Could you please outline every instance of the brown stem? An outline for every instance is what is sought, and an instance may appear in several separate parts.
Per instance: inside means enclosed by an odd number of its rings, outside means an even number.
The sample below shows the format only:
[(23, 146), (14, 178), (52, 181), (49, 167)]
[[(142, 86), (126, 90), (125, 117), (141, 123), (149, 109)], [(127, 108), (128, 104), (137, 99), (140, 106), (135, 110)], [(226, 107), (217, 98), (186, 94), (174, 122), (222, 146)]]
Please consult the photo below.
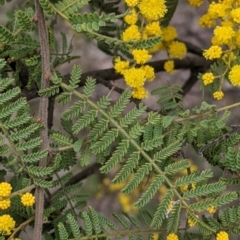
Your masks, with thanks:
[[(38, 0), (35, 0), (35, 7), (38, 25), (38, 29), (40, 44), (41, 54), (42, 68), (41, 85), (41, 89), (45, 89), (49, 86), (50, 72), (50, 56), (47, 30), (43, 10)], [(42, 238), (43, 213), (44, 207), (44, 189), (40, 187), (37, 187), (35, 197), (36, 195), (36, 201), (35, 222), (34, 233), (33, 235), (35, 240), (41, 240)], [(41, 130), (40, 136), (42, 141), (41, 149), (44, 150), (49, 148), (48, 131), (48, 106), (49, 102), (47, 97), (41, 97), (39, 105), (39, 115), (41, 122), (45, 127)], [(47, 156), (39, 161), (39, 166), (45, 167), (47, 163)]]

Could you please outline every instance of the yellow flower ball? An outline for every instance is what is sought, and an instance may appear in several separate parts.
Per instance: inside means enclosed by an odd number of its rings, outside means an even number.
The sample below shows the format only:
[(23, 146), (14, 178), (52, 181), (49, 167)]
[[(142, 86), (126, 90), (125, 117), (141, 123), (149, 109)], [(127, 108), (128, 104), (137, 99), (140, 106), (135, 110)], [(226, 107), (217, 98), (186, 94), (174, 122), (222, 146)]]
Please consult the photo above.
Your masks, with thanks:
[(127, 85), (133, 88), (138, 88), (143, 86), (145, 82), (146, 78), (145, 77), (145, 73), (144, 69), (140, 68), (137, 68), (133, 67), (126, 70), (125, 70), (123, 75), (126, 83)]
[(132, 25), (127, 28), (125, 30), (122, 34), (122, 40), (125, 42), (132, 40), (136, 40), (136, 41), (140, 40), (141, 36), (140, 31), (139, 33), (139, 29), (137, 25)]
[(151, 35), (155, 36), (163, 34), (162, 33), (162, 31), (160, 27), (159, 21), (153, 21), (155, 22), (148, 23), (145, 27), (146, 33), (147, 35)]
[(4, 199), (6, 200), (1, 200), (0, 203), (0, 209), (4, 210), (9, 208), (11, 204), (11, 203), (10, 199)]
[(164, 16), (167, 11), (166, 5), (164, 0), (142, 0), (139, 4), (138, 6), (141, 13), (148, 21), (154, 21), (158, 20)]
[(129, 63), (130, 65), (129, 61), (123, 61), (119, 58), (121, 57), (117, 57), (114, 61), (114, 69), (115, 69), (117, 73), (119, 73), (123, 74), (125, 70), (129, 68)]
[(229, 73), (229, 80), (232, 84), (234, 86), (240, 86), (240, 65), (236, 65), (232, 67)]
[(13, 230), (15, 226), (15, 222), (11, 216), (7, 214), (0, 216), (0, 231), (2, 235), (10, 235), (12, 230)]
[(224, 231), (220, 231), (217, 235), (216, 238), (216, 240), (229, 240), (229, 238), (228, 233)]
[(142, 65), (142, 68), (145, 72), (145, 77), (148, 82), (149, 80), (149, 82), (154, 80), (155, 76), (154, 68), (148, 65), (144, 65), (143, 67)]
[(222, 48), (218, 46), (211, 46), (208, 50), (204, 50), (203, 56), (207, 59), (211, 60), (214, 59), (220, 58), (222, 53)]
[(168, 235), (166, 240), (179, 240), (178, 236), (174, 233), (172, 233)]
[(139, 1), (140, 0), (125, 0), (125, 4), (126, 3), (128, 7), (134, 7), (138, 5)]
[(221, 91), (217, 91), (213, 93), (213, 97), (218, 100), (220, 100), (224, 97), (224, 93)]
[(165, 71), (169, 73), (173, 73), (174, 69), (174, 61), (173, 60), (169, 60), (164, 63), (164, 67)]
[(22, 195), (21, 199), (21, 203), (25, 206), (32, 206), (35, 202), (35, 197), (30, 193), (26, 193)]
[(199, 7), (203, 4), (203, 0), (187, 0), (190, 5), (194, 7)]
[(3, 183), (0, 183), (0, 197), (8, 197), (11, 193), (12, 187), (9, 183), (5, 182), (1, 182)]
[(228, 4), (223, 3), (219, 3), (213, 2), (209, 5), (208, 12), (208, 13), (211, 17), (211, 18), (215, 19), (220, 18), (224, 18), (226, 16), (228, 8), (229, 8)]
[(227, 44), (230, 42), (235, 33), (232, 27), (223, 27), (217, 26), (214, 31), (214, 36), (218, 45)]
[(213, 83), (214, 79), (214, 75), (210, 72), (208, 73), (206, 73), (202, 75), (203, 84), (206, 85)]
[(129, 14), (124, 17), (124, 20), (127, 24), (132, 25), (136, 24), (136, 23), (138, 19), (138, 17), (135, 10), (132, 10)]
[(177, 33), (176, 28), (175, 28), (171, 26), (166, 26), (168, 27), (163, 28), (162, 37), (163, 35), (163, 41), (168, 42), (169, 42), (175, 39), (176, 37), (177, 39)]
[(209, 14), (205, 14), (203, 15), (202, 15), (198, 21), (198, 22), (201, 27), (205, 27), (209, 28), (213, 26), (215, 24), (215, 20), (212, 18), (211, 17)]
[(152, 56), (149, 53), (146, 49), (134, 49), (132, 52), (133, 57), (137, 64), (143, 64), (147, 62), (147, 61), (151, 59)]
[(187, 49), (184, 43), (177, 41), (173, 41), (169, 46), (169, 47), (168, 51), (171, 56), (181, 59), (186, 55), (187, 51)]
[(144, 87), (140, 87), (138, 88), (134, 88), (134, 90), (132, 92), (132, 97), (137, 99), (141, 100), (145, 98), (147, 98), (148, 94), (148, 92)]

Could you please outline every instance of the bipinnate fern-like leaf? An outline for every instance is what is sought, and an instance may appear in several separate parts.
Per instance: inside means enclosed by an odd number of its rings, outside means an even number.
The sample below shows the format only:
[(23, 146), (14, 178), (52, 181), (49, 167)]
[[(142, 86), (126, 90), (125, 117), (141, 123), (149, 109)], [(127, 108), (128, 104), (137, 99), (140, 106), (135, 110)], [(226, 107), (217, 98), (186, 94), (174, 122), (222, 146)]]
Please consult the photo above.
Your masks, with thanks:
[(21, 91), (19, 87), (15, 87), (11, 89), (10, 89), (6, 92), (1, 94), (0, 99), (0, 105), (4, 105), (3, 104), (8, 102), (19, 94)]
[(95, 140), (96, 141), (101, 136), (102, 136), (103, 133), (107, 130), (109, 125), (109, 121), (108, 121), (105, 119), (101, 119), (101, 120), (97, 122), (91, 130), (88, 135), (91, 140)]
[(114, 212), (113, 217), (115, 217), (118, 221), (125, 229), (129, 229), (130, 227), (130, 222), (123, 216), (125, 215), (115, 214)]
[(178, 140), (170, 144), (166, 147), (155, 154), (154, 155), (154, 160), (155, 158), (158, 162), (159, 161), (163, 160), (171, 156), (175, 153), (181, 149), (182, 145), (181, 141)]
[(53, 168), (49, 167), (46, 167), (36, 166), (31, 165), (27, 167), (27, 171), (31, 174), (37, 177), (45, 177), (51, 175), (53, 172)]
[(223, 194), (220, 196), (216, 198), (209, 198), (190, 205), (190, 209), (194, 211), (203, 211), (212, 206), (218, 207), (229, 203), (237, 199), (238, 195), (236, 192), (231, 192), (229, 193)]
[(75, 102), (68, 110), (63, 113), (63, 119), (66, 120), (70, 120), (80, 115), (84, 109), (85, 107), (85, 103), (82, 101), (77, 101), (79, 102)]
[(50, 2), (48, 1), (50, 0), (39, 0), (39, 2), (41, 5), (41, 6), (46, 14), (50, 15), (54, 15), (55, 13), (55, 12)]
[(138, 169), (138, 170), (129, 181), (126, 186), (122, 189), (122, 191), (124, 194), (128, 194), (132, 192), (140, 183), (143, 179), (143, 178), (149, 174), (152, 169), (152, 165), (150, 163), (146, 163)]
[(39, 90), (38, 93), (40, 96), (50, 97), (55, 95), (59, 93), (60, 90), (58, 85), (52, 85), (54, 86), (50, 86), (49, 88)]
[(88, 207), (90, 218), (91, 219), (94, 233), (97, 234), (101, 233), (101, 227), (99, 215), (96, 212), (92, 207)]
[(16, 15), (16, 19), (18, 23), (22, 29), (22, 30), (26, 31), (31, 30), (32, 26), (32, 22), (26, 13), (20, 10), (19, 10), (15, 13)]
[(118, 131), (115, 129), (107, 131), (105, 135), (97, 142), (92, 145), (91, 148), (94, 153), (99, 153), (103, 151), (111, 145), (117, 137), (118, 135)]
[(207, 196), (213, 193), (217, 193), (222, 192), (226, 189), (226, 184), (223, 182), (218, 182), (214, 183), (206, 184), (199, 186), (195, 187), (184, 193), (183, 197), (186, 199), (188, 199), (203, 196)]
[(82, 212), (81, 216), (84, 222), (85, 227), (86, 235), (89, 236), (93, 234), (93, 228), (92, 223), (90, 217), (88, 213), (84, 211), (85, 212)]
[(172, 190), (168, 190), (165, 194), (158, 207), (155, 213), (154, 214), (153, 218), (151, 222), (151, 227), (155, 229), (159, 228), (162, 224), (162, 223), (166, 216), (167, 211), (173, 198), (174, 194)]
[[(138, 152), (133, 152), (127, 159), (127, 160), (124, 165), (118, 173), (117, 173), (112, 181), (114, 183), (119, 183), (123, 181), (128, 178), (133, 171), (138, 165), (139, 160), (140, 156), (140, 153)], [(104, 167), (99, 170), (104, 171)]]
[(109, 111), (109, 116), (112, 118), (116, 118), (123, 112), (127, 105), (130, 101), (131, 96), (131, 92), (129, 91), (124, 91), (118, 100), (114, 105), (114, 106), (111, 107)]
[(72, 25), (72, 28), (79, 33), (84, 32), (98, 31), (100, 27), (105, 26), (107, 22), (115, 22), (117, 19), (116, 15), (114, 13), (108, 14), (103, 13), (103, 14), (100, 15), (96, 12), (92, 13), (76, 14), (72, 16), (71, 16), (69, 20)]
[(122, 212), (123, 215), (137, 228), (141, 227), (140, 226), (140, 225), (137, 219), (133, 217), (127, 213), (126, 212)]
[(16, 112), (25, 106), (27, 103), (25, 98), (20, 98), (14, 102), (9, 104), (5, 107), (4, 106), (1, 110), (0, 116), (0, 120), (4, 119), (10, 116), (15, 112)]
[(76, 121), (72, 128), (74, 134), (79, 133), (83, 128), (87, 126), (94, 121), (97, 116), (97, 111), (95, 110), (89, 110), (87, 114), (83, 115), (80, 119)]
[(8, 120), (4, 121), (4, 125), (7, 130), (10, 130), (15, 128), (20, 127), (23, 125), (28, 123), (31, 122), (32, 118), (28, 113), (24, 113), (19, 116), (15, 116), (17, 117), (13, 119), (6, 119)]
[(49, 154), (48, 153), (46, 150), (41, 150), (41, 151), (34, 153), (32, 153), (25, 155), (22, 156), (21, 159), (24, 163), (32, 163), (36, 162), (45, 157)]
[(189, 161), (184, 159), (182, 160), (180, 160), (168, 165), (164, 170), (165, 174), (168, 175), (174, 175), (176, 173), (188, 168), (189, 166)]
[(11, 135), (10, 137), (12, 141), (16, 141), (20, 140), (29, 136), (41, 128), (41, 125), (36, 123), (34, 123), (30, 125), (24, 129), (21, 130)]
[(201, 182), (210, 178), (213, 176), (213, 172), (209, 169), (206, 169), (200, 173), (196, 172), (194, 172), (186, 176), (181, 177), (176, 180), (175, 185), (178, 187), (191, 184), (192, 183), (196, 183)]
[(163, 176), (159, 175), (160, 176), (156, 176), (150, 185), (145, 191), (142, 195), (137, 201), (134, 205), (139, 208), (141, 208), (145, 205), (151, 200), (158, 190), (160, 186), (164, 183), (165, 180)]
[(180, 220), (181, 207), (182, 207), (180, 200), (179, 202), (173, 202), (175, 203), (173, 207), (171, 206), (170, 205), (169, 213), (167, 217), (167, 232), (171, 233), (172, 232), (177, 232), (181, 221)]
[(53, 133), (51, 137), (54, 142), (60, 146), (62, 146), (71, 145), (73, 142), (74, 141), (70, 138), (60, 133), (56, 133), (58, 132), (54, 133)]
[(15, 38), (13, 34), (7, 29), (4, 26), (0, 25), (0, 42), (3, 44), (11, 44), (15, 42)]
[(60, 240), (64, 240), (68, 239), (69, 236), (67, 231), (63, 223), (61, 221), (58, 225), (58, 231), (60, 239)]
[(42, 179), (34, 179), (34, 183), (36, 186), (40, 186), (39, 187), (48, 189), (53, 187), (53, 185), (51, 181), (47, 181)]
[(70, 78), (69, 82), (71, 87), (74, 89), (78, 87), (79, 85), (80, 79), (82, 74), (82, 70), (80, 66), (76, 65), (74, 65), (72, 69)]
[(62, 1), (58, 1), (55, 5), (55, 6), (58, 10), (60, 12), (67, 16), (70, 16), (75, 14), (79, 12), (80, 8), (81, 9), (88, 4), (90, 0), (82, 0), (78, 1), (74, 0), (64, 0)]
[(80, 232), (78, 224), (74, 217), (70, 214), (68, 214), (67, 216), (69, 227), (70, 225), (71, 231), (72, 233), (74, 238), (77, 239), (79, 239), (81, 235)]
[(145, 112), (146, 108), (147, 107), (142, 104), (142, 103), (140, 104), (139, 104), (138, 108), (135, 107), (131, 110), (122, 118), (121, 117), (119, 124), (120, 122), (121, 127), (125, 128), (131, 124), (139, 117)]
[(146, 39), (138, 41), (137, 42), (133, 44), (133, 48), (140, 49), (151, 48), (157, 44), (161, 42), (162, 38), (161, 36), (156, 36), (155, 37), (147, 38), (149, 39), (145, 40)]
[(129, 145), (129, 141), (127, 140), (122, 140), (117, 147), (117, 148), (114, 152), (111, 157), (105, 164), (101, 169), (102, 172), (109, 172), (105, 170), (110, 170), (114, 168), (120, 161), (125, 155), (127, 152)]
[(93, 93), (95, 89), (96, 81), (96, 80), (90, 77), (87, 77), (86, 82), (86, 84), (85, 84), (83, 89), (84, 93), (84, 94), (88, 99), (91, 95), (92, 96)]

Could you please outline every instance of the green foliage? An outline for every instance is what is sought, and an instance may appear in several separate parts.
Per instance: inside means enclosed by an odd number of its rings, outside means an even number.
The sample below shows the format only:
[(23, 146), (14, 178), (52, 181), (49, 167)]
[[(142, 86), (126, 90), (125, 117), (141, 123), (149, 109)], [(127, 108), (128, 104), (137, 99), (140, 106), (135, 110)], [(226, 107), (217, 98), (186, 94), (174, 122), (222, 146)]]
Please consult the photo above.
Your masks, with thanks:
[[(0, 170), (0, 182), (4, 181), (8, 172), (14, 174), (10, 181), (12, 187), (11, 206), (8, 210), (1, 209), (0, 214), (11, 214), (21, 228), (27, 220), (34, 216), (33, 208), (22, 207), (20, 195), (25, 191), (33, 191), (37, 186), (45, 191), (43, 236), (47, 239), (110, 239), (114, 237), (121, 239), (127, 237), (131, 239), (154, 239), (153, 233), (159, 233), (159, 239), (163, 239), (168, 233), (174, 233), (186, 239), (209, 239), (222, 229), (232, 234), (240, 234), (240, 207), (228, 205), (239, 199), (239, 192), (232, 190), (232, 186), (239, 184), (240, 158), (239, 144), (240, 138), (239, 133), (226, 125), (230, 112), (226, 111), (220, 117), (216, 106), (204, 102), (190, 111), (183, 106), (182, 90), (179, 85), (162, 86), (153, 90), (151, 95), (159, 95), (158, 103), (161, 108), (159, 112), (149, 110), (143, 103), (139, 103), (126, 112), (132, 100), (130, 91), (125, 90), (115, 103), (108, 96), (101, 96), (97, 102), (93, 100), (96, 84), (100, 82), (92, 77), (82, 77), (82, 68), (78, 65), (74, 65), (69, 76), (62, 76), (58, 67), (80, 57), (71, 55), (73, 50), (72, 38), (69, 42), (67, 36), (63, 31), (59, 34), (61, 41), (54, 34), (54, 21), (59, 17), (65, 19), (76, 33), (83, 33), (88, 37), (96, 40), (100, 49), (111, 55), (118, 53), (126, 57), (132, 57), (129, 53), (132, 48), (143, 49), (151, 48), (162, 40), (160, 36), (151, 37), (146, 40), (123, 42), (120, 37), (121, 31), (125, 26), (118, 23), (126, 15), (119, 12), (120, 0), (112, 1), (66, 0), (60, 1), (38, 0), (46, 15), (48, 36), (51, 57), (51, 74), (49, 88), (41, 89), (42, 61), (40, 51), (42, 43), (35, 39), (36, 27), (32, 20), (34, 16), (34, 9), (30, 0), (19, 11), (18, 7), (6, 26), (0, 26), (0, 161), (5, 170)], [(91, 172), (88, 168), (92, 163), (100, 165), (100, 173), (113, 175), (112, 184), (122, 184), (121, 194), (129, 195), (144, 187), (144, 189), (136, 198), (134, 204), (139, 210), (139, 216), (132, 216), (126, 212), (112, 214), (113, 218), (101, 216), (93, 207), (87, 205), (90, 196), (82, 182), (85, 177), (76, 180), (71, 171), (78, 163), (83, 174)], [(58, 103), (69, 106), (61, 114), (61, 118), (53, 120), (62, 126), (61, 130), (46, 128), (38, 118), (31, 114), (28, 100), (37, 95), (51, 101), (55, 98)], [(229, 171), (232, 176), (225, 175), (217, 180), (210, 169), (191, 172), (191, 163), (184, 153), (186, 145), (191, 145), (193, 149), (204, 157), (210, 165), (220, 167), (224, 172)], [(160, 24), (166, 28), (174, 14), (178, 0), (166, 0), (168, 11)], [(183, 216), (196, 223), (196, 232), (192, 233), (188, 227), (179, 229)], [(43, 150), (42, 130), (47, 130), (49, 148)], [(157, 194), (160, 188), (165, 186), (166, 192), (156, 204)], [(219, 208), (217, 213), (211, 216), (205, 212), (212, 207)], [(212, 89), (218, 89), (220, 83), (216, 81)], [(89, 5), (91, 13), (82, 9)], [(46, 166), (38, 165), (46, 159)], [(148, 227), (142, 229), (142, 222)]]
[(164, 27), (168, 26), (171, 19), (172, 18), (177, 6), (178, 2), (178, 0), (166, 0), (165, 3), (166, 6), (168, 10), (164, 17), (161, 21), (161, 25)]

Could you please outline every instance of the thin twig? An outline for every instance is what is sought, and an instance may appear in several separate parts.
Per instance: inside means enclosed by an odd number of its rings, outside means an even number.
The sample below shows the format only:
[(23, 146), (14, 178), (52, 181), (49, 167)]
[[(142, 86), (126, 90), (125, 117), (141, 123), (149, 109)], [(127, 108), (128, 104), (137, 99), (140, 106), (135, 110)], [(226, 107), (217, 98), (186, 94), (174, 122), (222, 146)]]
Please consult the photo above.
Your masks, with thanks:
[[(45, 89), (49, 86), (50, 72), (50, 57), (49, 44), (46, 25), (43, 10), (38, 0), (35, 0), (35, 6), (38, 25), (38, 30), (40, 43), (41, 53), (42, 68), (41, 85), (41, 89)], [(34, 231), (33, 235), (35, 240), (41, 240), (42, 238), (43, 213), (44, 207), (44, 189), (40, 187), (36, 187), (36, 201), (35, 222)], [(39, 106), (39, 115), (41, 122), (44, 126), (40, 134), (42, 141), (41, 150), (45, 150), (49, 148), (48, 132), (48, 98), (41, 96)], [(47, 163), (47, 157), (43, 157), (39, 162), (39, 166), (45, 167)]]
[(224, 134), (210, 142), (206, 144), (202, 147), (199, 149), (198, 154), (203, 156), (203, 152), (208, 148), (219, 143), (220, 142), (228, 138), (235, 132), (236, 132), (237, 128), (239, 128), (240, 126), (238, 125), (231, 125), (232, 130)]
[[(98, 70), (86, 72), (82, 74), (80, 84), (79, 82), (79, 87), (84, 86), (86, 81), (87, 77), (91, 77), (95, 79), (96, 79), (97, 83), (107, 84), (105, 83), (123, 78), (122, 75), (116, 73), (114, 68), (109, 68), (107, 69)], [(200, 69), (208, 69), (211, 63), (202, 57), (187, 57), (183, 59), (173, 59), (174, 63), (174, 67), (176, 70), (185, 69), (193, 69), (191, 68)], [(156, 74), (157, 73), (162, 71), (166, 71), (164, 69), (164, 63), (169, 59), (164, 59), (166, 60), (160, 60), (152, 62), (149, 62), (149, 65), (153, 67)], [(39, 97), (38, 92), (34, 89), (29, 90), (25, 88), (22, 91), (21, 96), (22, 96), (26, 97), (28, 101)], [(63, 78), (67, 80), (70, 78), (70, 74), (66, 74)], [(120, 88), (115, 88), (114, 91), (118, 91), (119, 93), (124, 90)], [(186, 90), (184, 90), (184, 91), (186, 95), (187, 91), (191, 89), (191, 88), (185, 86)], [(190, 82), (193, 84), (196, 82)], [(103, 79), (104, 79), (104, 83), (103, 83)]]

